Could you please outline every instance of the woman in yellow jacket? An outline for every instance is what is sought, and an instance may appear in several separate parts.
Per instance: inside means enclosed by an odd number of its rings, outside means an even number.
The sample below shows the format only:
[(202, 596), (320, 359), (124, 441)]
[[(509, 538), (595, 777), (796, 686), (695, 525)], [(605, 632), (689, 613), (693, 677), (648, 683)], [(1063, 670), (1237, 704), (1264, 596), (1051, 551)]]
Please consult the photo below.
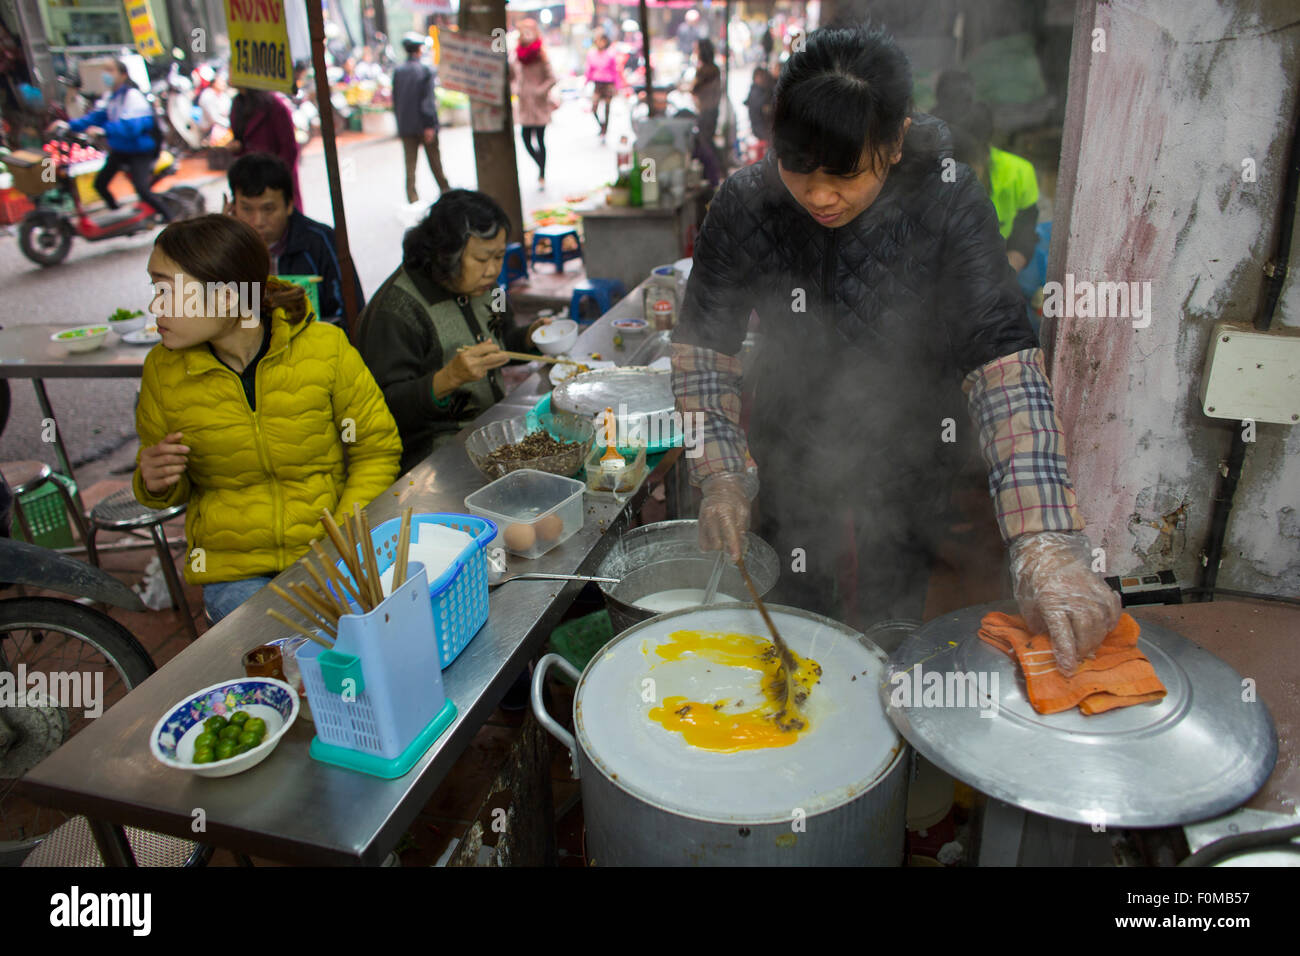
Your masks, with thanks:
[(300, 288), (268, 277), (269, 252), (256, 231), (232, 217), (209, 215), (172, 224), (159, 235), (148, 264), (161, 343), (146, 358), (136, 422), (141, 448), (133, 483), (136, 499), (154, 509), (187, 501), (187, 580), (202, 585), (209, 617), (218, 621), (308, 551), (311, 540), (322, 536), (321, 511), (341, 512), (370, 502), (397, 478), (401, 445), (396, 425), (366, 365), (338, 327), (316, 321)]

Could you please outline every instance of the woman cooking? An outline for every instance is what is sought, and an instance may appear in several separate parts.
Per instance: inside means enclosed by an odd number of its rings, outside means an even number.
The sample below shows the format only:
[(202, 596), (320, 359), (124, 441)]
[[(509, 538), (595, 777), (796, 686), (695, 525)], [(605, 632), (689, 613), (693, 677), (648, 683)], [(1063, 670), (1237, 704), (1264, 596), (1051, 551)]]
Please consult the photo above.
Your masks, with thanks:
[[(910, 115), (911, 69), (892, 39), (879, 30), (859, 27), (816, 30), (784, 66), (777, 86), (772, 150), (764, 161), (739, 171), (721, 186), (701, 231), (673, 350), (673, 381), (679, 411), (704, 413), (703, 454), (693, 460), (692, 481), (701, 487), (700, 547), (738, 555), (754, 499), (762, 486), (760, 531), (789, 563), (783, 571), (778, 599), (837, 618), (856, 599), (860, 621), (922, 617), (934, 517), (947, 503), (962, 389), (986, 459), (999, 527), (1010, 550), (1015, 595), (1031, 628), (1048, 630), (1061, 668), (1071, 674), (1119, 620), (1119, 600), (1089, 566), (1091, 554), (1069, 477), (1049, 381), (1007, 260), (994, 209), (969, 167), (946, 164), (947, 130), (930, 116)], [(755, 396), (747, 436), (740, 427), (741, 349), (752, 309), (758, 313), (763, 340), (751, 371)], [(838, 593), (837, 579), (856, 563), (856, 593)]]
[(358, 348), (380, 386), (396, 420), (403, 441), (402, 473), (408, 470), (505, 395), (500, 368), (510, 360), (502, 350), (523, 351), (530, 346), (533, 331), (552, 320), (544, 317), (526, 328), (516, 326), (503, 290), (497, 288), (511, 223), (497, 202), (481, 192), (453, 189), (440, 197), (423, 221), (407, 232), (403, 242), (403, 264), (387, 279), (359, 317)]

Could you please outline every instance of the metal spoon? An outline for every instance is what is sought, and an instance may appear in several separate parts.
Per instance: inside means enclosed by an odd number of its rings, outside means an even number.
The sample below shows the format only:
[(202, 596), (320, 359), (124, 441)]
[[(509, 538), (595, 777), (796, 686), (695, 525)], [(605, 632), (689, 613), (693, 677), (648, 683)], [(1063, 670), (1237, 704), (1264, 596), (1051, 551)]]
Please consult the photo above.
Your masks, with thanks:
[(701, 605), (709, 605), (714, 601), (723, 571), (724, 551), (718, 551), (704, 594)]
[(493, 589), (511, 580), (520, 579), (570, 580), (617, 584), (621, 579), (595, 576), (536, 572), (519, 572), (512, 574), (506, 574), (496, 578), (489, 577), (489, 589)]

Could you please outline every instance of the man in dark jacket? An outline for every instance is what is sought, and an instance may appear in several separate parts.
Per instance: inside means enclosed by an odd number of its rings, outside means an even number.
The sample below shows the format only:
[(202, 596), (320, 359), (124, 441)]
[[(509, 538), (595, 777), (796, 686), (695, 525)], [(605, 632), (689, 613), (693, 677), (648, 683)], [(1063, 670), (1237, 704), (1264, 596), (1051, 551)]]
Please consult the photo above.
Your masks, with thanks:
[(438, 140), (439, 127), (436, 108), (436, 73), (419, 59), (425, 47), (424, 38), (415, 34), (408, 34), (403, 40), (403, 46), (407, 54), (407, 61), (396, 68), (393, 75), (392, 95), (399, 136), (403, 142), (406, 179), (407, 202), (414, 203), (419, 199), (415, 184), (418, 152), (422, 143), (429, 165), (441, 193), (445, 193), (451, 188), (443, 172)]
[[(856, 599), (860, 627), (885, 618), (920, 618), (924, 606), (936, 515), (947, 503), (963, 390), (989, 470), (997, 520), (1011, 553), (1015, 594), (1033, 633), (1049, 632), (1060, 668), (1071, 674), (1118, 622), (1120, 602), (1090, 566), (1091, 554), (1071, 485), (1049, 381), (1007, 260), (994, 209), (970, 168), (951, 163), (946, 128), (934, 118), (908, 115), (912, 81), (906, 59), (888, 36), (867, 29), (826, 29), (808, 36), (806, 50), (792, 55), (778, 81), (772, 151), (763, 162), (737, 171), (718, 191), (701, 231), (673, 349), (673, 385), (681, 413), (702, 416), (702, 439), (691, 477), (701, 488), (701, 548), (738, 554), (761, 476), (761, 530), (787, 565), (778, 584), (777, 600), (841, 618)], [(762, 340), (752, 370), (754, 401), (747, 435), (741, 428), (741, 349), (751, 311), (758, 313)], [(844, 568), (857, 566), (857, 584), (852, 594), (836, 593)]]
[[(232, 199), (227, 201), (225, 212), (253, 227), (267, 244), (271, 254), (272, 275), (319, 276), (318, 293), (322, 320), (341, 326), (344, 307), (341, 270), (336, 251), (335, 233), (331, 227), (307, 217), (294, 208), (292, 175), (282, 160), (267, 153), (253, 153), (240, 157), (227, 172)], [(354, 269), (353, 278), (358, 315), (366, 303)]]

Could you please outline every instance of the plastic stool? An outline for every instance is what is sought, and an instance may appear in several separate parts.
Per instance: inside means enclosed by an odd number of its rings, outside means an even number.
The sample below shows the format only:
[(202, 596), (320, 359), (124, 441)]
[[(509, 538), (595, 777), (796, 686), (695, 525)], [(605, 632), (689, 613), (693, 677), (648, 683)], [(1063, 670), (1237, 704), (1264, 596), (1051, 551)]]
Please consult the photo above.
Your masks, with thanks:
[(165, 522), (185, 512), (185, 504), (179, 504), (156, 511), (137, 502), (131, 489), (124, 489), (110, 495), (98, 503), (91, 511), (87, 541), (88, 556), (92, 564), (98, 566), (98, 555), (94, 543), (99, 530), (130, 530), (140, 528), (148, 528), (157, 552), (174, 608), (180, 610), (193, 641), (198, 636), (194, 621), (177, 571), (168, 540), (161, 527)]
[[(540, 261), (548, 261), (554, 264), (558, 272), (563, 272), (565, 262), (571, 259), (582, 259), (583, 255), (580, 241), (575, 227), (562, 225), (538, 227), (534, 232), (531, 249), (532, 264), (535, 269)], [(564, 239), (571, 236), (577, 245), (577, 249), (564, 249)], [(547, 251), (543, 254), (540, 250), (544, 244)]]
[[(76, 816), (51, 831), (22, 862), (22, 867), (104, 867), (104, 861), (85, 816)], [(124, 830), (137, 865), (152, 867), (191, 867), (206, 866), (213, 854), (213, 848), (180, 838), (126, 826)]]
[(509, 243), (506, 248), (502, 270), (498, 279), (498, 285), (508, 288), (516, 279), (528, 279), (527, 259), (522, 243)]
[(569, 311), (570, 317), (582, 324), (593, 320), (583, 317), (582, 304), (589, 300), (595, 303), (598, 310), (596, 318), (605, 314), (613, 307), (614, 302), (625, 294), (625, 287), (621, 281), (609, 279), (588, 279), (587, 281), (576, 286), (572, 295)]
[(66, 510), (71, 517), (83, 542), (88, 540), (88, 532), (85, 517), (79, 510), (73, 497), (76, 486), (61, 475), (56, 478), (49, 466), (39, 461), (23, 460), (2, 463), (0, 471), (13, 496), (13, 512), (26, 541), (35, 542), (33, 531), (22, 508), (20, 497), (36, 490), (48, 483), (54, 485), (63, 499)]

